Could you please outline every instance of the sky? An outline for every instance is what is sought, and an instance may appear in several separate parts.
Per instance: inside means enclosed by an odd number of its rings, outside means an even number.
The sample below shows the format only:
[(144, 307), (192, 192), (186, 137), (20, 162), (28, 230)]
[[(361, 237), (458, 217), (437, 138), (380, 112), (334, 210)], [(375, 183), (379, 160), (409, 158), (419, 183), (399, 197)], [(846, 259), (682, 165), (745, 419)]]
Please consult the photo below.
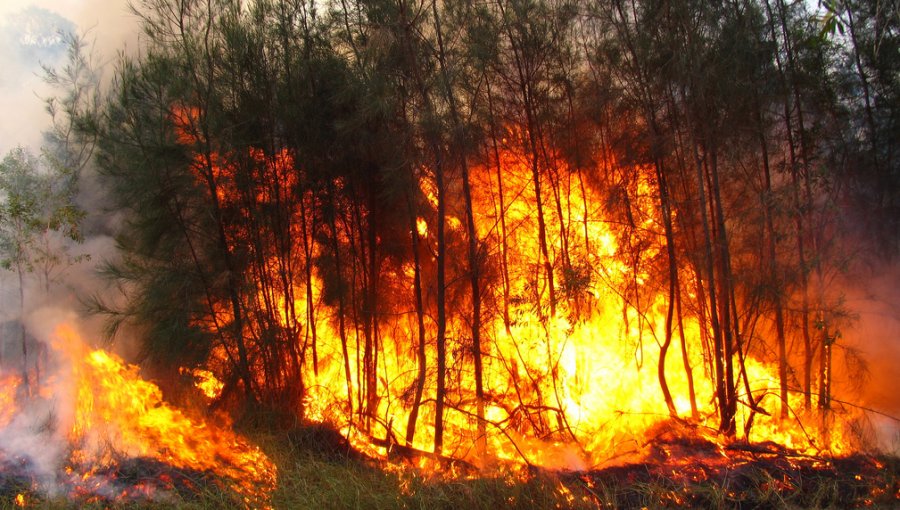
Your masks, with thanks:
[[(50, 92), (40, 77), (40, 64), (58, 65), (64, 63), (64, 49), (57, 51), (58, 46), (49, 51), (34, 51), (34, 45), (46, 45), (49, 37), (54, 37), (54, 27), (62, 25), (74, 30), (78, 35), (85, 35), (88, 42), (93, 44), (97, 62), (107, 67), (114, 62), (118, 52), (137, 47), (138, 23), (125, 0), (2, 0), (0, 4), (0, 90), (0, 154), (4, 155), (19, 144), (37, 152), (41, 139), (41, 132), (46, 128), (50, 119), (44, 108), (43, 97), (47, 97)], [(43, 23), (28, 24), (37, 20)]]

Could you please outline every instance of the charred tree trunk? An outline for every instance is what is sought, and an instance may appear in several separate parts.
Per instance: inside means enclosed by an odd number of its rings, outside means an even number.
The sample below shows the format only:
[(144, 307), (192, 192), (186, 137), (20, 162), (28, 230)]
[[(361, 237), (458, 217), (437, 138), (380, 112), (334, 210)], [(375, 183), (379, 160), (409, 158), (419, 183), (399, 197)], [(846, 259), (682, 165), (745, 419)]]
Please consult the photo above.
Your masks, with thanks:
[(678, 285), (678, 271), (674, 236), (669, 199), (669, 192), (661, 162), (657, 160), (655, 164), (658, 190), (660, 194), (660, 203), (664, 226), (669, 272), (669, 283), (668, 288), (669, 296), (665, 324), (664, 340), (661, 346), (657, 370), (660, 385), (670, 416), (677, 417), (677, 411), (666, 380), (665, 369), (665, 363), (667, 352), (672, 342), (673, 323), (676, 295), (676, 289)]
[(446, 308), (446, 248), (445, 233), (446, 211), (446, 193), (444, 181), (442, 156), (439, 150), (436, 154), (435, 179), (437, 191), (437, 215), (438, 219), (437, 232), (436, 276), (437, 335), (436, 339), (437, 357), (437, 379), (435, 421), (434, 453), (440, 455), (442, 451), (444, 426), (443, 421), (446, 393), (446, 331), (447, 327)]
[[(304, 264), (306, 284), (305, 286), (306, 296), (306, 314), (307, 324), (311, 337), (311, 341), (314, 375), (318, 376), (317, 330), (314, 304), (313, 275), (312, 269), (313, 261), (312, 245), (308, 231), (310, 228), (307, 224), (307, 214), (304, 197), (302, 194), (299, 199), (299, 205), (301, 228), (301, 237), (302, 247), (304, 254)], [(293, 299), (291, 299), (291, 309), (293, 312)], [(287, 281), (285, 285), (290, 285)]]
[(716, 278), (712, 236), (708, 214), (708, 208), (706, 196), (706, 185), (704, 175), (704, 163), (695, 142), (694, 153), (696, 169), (697, 187), (700, 202), (699, 206), (704, 234), (704, 258), (706, 275), (709, 280), (708, 291), (709, 306), (708, 311), (713, 334), (713, 347), (715, 392), (720, 418), (720, 431), (726, 432), (731, 418), (728, 413), (729, 405), (726, 377), (725, 363), (726, 355), (724, 338), (719, 319)]
[(479, 280), (480, 276), (477, 243), (477, 232), (475, 226), (468, 163), (463, 148), (462, 129), (455, 97), (446, 67), (442, 30), (436, 1), (432, 0), (432, 8), (438, 45), (438, 59), (450, 110), (453, 129), (453, 143), (462, 174), (462, 183), (465, 206), (469, 271), (472, 305), (472, 319), (471, 332), (473, 345), (472, 349), (475, 378), (477, 433), (476, 443), (479, 457), (484, 458), (486, 451), (486, 429), (484, 399), (481, 335), (481, 297)]
[(337, 225), (337, 213), (335, 201), (335, 191), (333, 183), (329, 182), (329, 196), (331, 211), (328, 223), (331, 231), (331, 246), (335, 262), (335, 269), (338, 279), (340, 287), (338, 294), (338, 327), (341, 344), (347, 390), (348, 415), (348, 419), (352, 420), (353, 412), (353, 387), (345, 320), (346, 314), (345, 295), (343, 287), (343, 277), (342, 260), (339, 247)]
[(407, 204), (409, 211), (411, 239), (413, 254), (413, 265), (414, 295), (417, 326), (417, 346), (416, 350), (417, 360), (417, 375), (415, 385), (415, 393), (408, 420), (405, 439), (407, 447), (414, 443), (415, 432), (427, 374), (426, 340), (424, 318), (424, 308), (421, 275), (421, 268), (419, 250), (419, 235), (416, 223), (417, 219), (413, 209), (412, 200), (407, 193)]
[(377, 369), (378, 365), (379, 339), (379, 333), (377, 303), (377, 292), (379, 276), (377, 246), (378, 238), (374, 218), (377, 209), (376, 188), (375, 183), (370, 183), (367, 193), (368, 207), (368, 215), (366, 227), (368, 249), (365, 253), (367, 273), (363, 315), (365, 336), (364, 367), (366, 398), (366, 406), (365, 410), (368, 424), (376, 417), (379, 402)]
[(716, 220), (715, 243), (719, 276), (718, 280), (719, 317), (721, 321), (722, 334), (725, 393), (726, 397), (725, 407), (722, 411), (720, 430), (729, 436), (733, 436), (736, 431), (736, 406), (737, 402), (733, 361), (735, 345), (734, 333), (736, 328), (732, 325), (730, 300), (732, 292), (732, 279), (728, 239), (720, 190), (717, 146), (713, 139), (711, 146), (708, 168), (711, 179), (711, 198), (714, 209), (713, 215)]
[(496, 168), (499, 208), (498, 212), (500, 228), (501, 264), (503, 295), (503, 317), (506, 334), (511, 334), (511, 322), (509, 309), (510, 295), (510, 284), (508, 264), (508, 248), (506, 217), (506, 209), (503, 180), (503, 171), (498, 142), (498, 137), (494, 114), (493, 97), (490, 80), (486, 78), (486, 91), (488, 102), (488, 109), (490, 128), (491, 145)]

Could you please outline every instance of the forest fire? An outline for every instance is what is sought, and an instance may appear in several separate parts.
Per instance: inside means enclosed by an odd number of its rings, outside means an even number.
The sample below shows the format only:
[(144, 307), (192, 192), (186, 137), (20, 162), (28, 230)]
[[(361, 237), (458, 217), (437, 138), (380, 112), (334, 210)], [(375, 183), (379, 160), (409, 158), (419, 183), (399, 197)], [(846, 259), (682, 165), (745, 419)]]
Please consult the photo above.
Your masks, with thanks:
[[(867, 2), (792, 2), (781, 0), (706, 2), (498, 0), (479, 2), (365, 0), (334, 2), (148, 0), (133, 6), (143, 29), (136, 56), (123, 58), (109, 87), (95, 84), (75, 38), (65, 76), (51, 75), (64, 89), (49, 149), (31, 188), (35, 200), (17, 200), (12, 184), (39, 162), (20, 149), (4, 159), (0, 182), (13, 215), (48, 196), (47, 219), (12, 222), (10, 239), (38, 238), (1, 262), (18, 273), (20, 334), (0, 346), (17, 348), (0, 383), (0, 430), (10, 436), (59, 436), (62, 446), (53, 469), (15, 449), (0, 450), (0, 473), (8, 473), (10, 501), (28, 505), (35, 485), (83, 500), (141, 500), (227, 488), (244, 506), (290, 505), (292, 484), (307, 498), (299, 436), (314, 429), (311, 450), (336, 451), (382, 475), (397, 475), (399, 497), (415, 498), (417, 476), (484, 481), (495, 475), (523, 487), (551, 472), (555, 507), (788, 505), (843, 506), (898, 501), (899, 398), (881, 391), (896, 374), (900, 324), (896, 291), (875, 268), (900, 276), (898, 86), (900, 17)], [(100, 271), (111, 285), (88, 304), (109, 320), (109, 331), (136, 333), (141, 370), (105, 351), (88, 349), (69, 324), (54, 331), (49, 346), (61, 369), (50, 369), (28, 334), (29, 293), (42, 286), (48, 302), (57, 276), (81, 259), (66, 252), (90, 228), (115, 245)], [(286, 450), (278, 466), (232, 429), (231, 420), (258, 427)], [(78, 208), (102, 194), (114, 218), (86, 220)], [(161, 386), (174, 400), (183, 389), (207, 409), (179, 409), (163, 400)], [(857, 328), (865, 311), (874, 335)], [(103, 189), (80, 193), (82, 180)], [(502, 502), (529, 507), (512, 494)]]
[[(559, 210), (566, 212), (561, 222), (547, 227), (547, 236), (557, 245), (566, 236), (567, 258), (590, 262), (563, 270), (577, 287), (557, 303), (555, 315), (532, 304), (546, 300), (547, 291), (534, 265), (534, 254), (540, 253), (530, 172), (521, 156), (508, 152), (502, 155), (499, 168), (509, 196), (499, 197), (491, 183), (491, 168), (474, 169), (475, 189), (492, 191), (496, 194), (473, 194), (479, 239), (500, 239), (499, 203), (505, 203), (505, 222), (514, 232), (503, 234), (505, 246), (484, 246), (484, 251), (504, 257), (506, 287), (483, 299), (509, 308), (483, 324), (483, 353), (484, 416), (488, 458), (480, 458), (476, 447), (479, 430), (471, 356), (464, 345), (448, 356), (448, 365), (454, 367), (452, 404), (444, 418), (444, 454), (482, 466), (494, 459), (554, 469), (584, 470), (644, 459), (659, 425), (681, 419), (692, 424), (689, 434), (726, 446), (728, 439), (718, 437), (709, 352), (696, 319), (684, 317), (680, 325), (684, 349), (673, 349), (660, 364), (660, 342), (666, 319), (666, 297), (646, 280), (652, 276), (628, 264), (601, 210), (587, 208), (601, 201), (573, 179), (559, 195)], [(322, 311), (317, 325), (318, 365), (308, 368), (304, 378), (311, 382), (306, 411), (311, 419), (354, 423), (344, 428), (361, 448), (386, 454), (392, 444), (404, 444), (425, 453), (434, 442), (433, 411), (423, 409), (414, 442), (402, 442), (402, 426), (408, 423), (416, 360), (409, 348), (416, 326), (411, 319), (383, 323), (380, 338), (377, 411), (369, 431), (363, 434), (348, 411), (363, 390), (357, 378), (348, 388), (342, 359), (360, 359), (365, 355), (352, 345), (343, 354), (340, 335)], [(777, 417), (777, 368), (746, 355), (741, 374), (748, 392), (742, 399), (755, 404), (738, 409), (738, 435), (749, 442), (773, 442), (793, 450), (814, 454), (847, 454), (859, 447), (845, 427), (860, 415), (848, 409), (832, 424), (818, 427), (819, 412), (784, 420)], [(649, 246), (662, 244), (661, 234), (653, 234), (653, 205), (645, 191), (638, 207)], [(450, 323), (448, 337), (466, 338), (468, 324), (463, 321)], [(667, 389), (673, 396), (674, 412), (668, 412), (658, 376), (664, 370)], [(403, 279), (413, 279), (411, 270), (384, 284), (391, 289), (404, 286)], [(632, 285), (644, 303), (631, 302), (621, 293)], [(794, 409), (803, 409), (803, 394), (794, 394), (789, 405)], [(366, 438), (385, 438), (379, 451), (366, 445)], [(428, 229), (418, 220), (420, 243), (428, 244)], [(427, 363), (433, 367), (437, 356), (431, 344), (426, 353)], [(500, 292), (532, 298), (504, 302)], [(298, 299), (293, 308), (307, 310), (305, 299)], [(651, 260), (657, 255), (649, 248), (641, 256)], [(426, 385), (425, 394), (436, 392), (435, 386)]]
[[(425, 207), (410, 215), (406, 236), (413, 236), (411, 260), (379, 259), (367, 285), (377, 285), (377, 294), (354, 304), (326, 297), (330, 280), (346, 278), (340, 256), (361, 257), (354, 240), (364, 219), (356, 217), (314, 219), (315, 210), (330, 207), (308, 193), (286, 211), (300, 237), (252, 265), (258, 290), (247, 307), (270, 317), (243, 315), (243, 339), (261, 339), (260, 332), (273, 327), (301, 343), (288, 346), (306, 391), (299, 410), (308, 421), (329, 423), (340, 429), (354, 447), (378, 459), (400, 454), (422, 467), (458, 460), (484, 469), (501, 463), (555, 470), (591, 472), (616, 466), (661, 461), (666, 466), (689, 466), (701, 456), (729, 469), (742, 463), (735, 444), (772, 444), (784, 455), (841, 456), (860, 450), (859, 409), (811, 408), (800, 391), (789, 392), (787, 401), (779, 400), (779, 368), (765, 348), (753, 348), (737, 339), (731, 345), (731, 425), (723, 425), (722, 396), (715, 393), (725, 376), (717, 362), (712, 330), (698, 316), (711, 313), (700, 297), (705, 291), (697, 267), (685, 266), (668, 276), (659, 271), (667, 243), (654, 190), (658, 183), (649, 167), (632, 168), (635, 179), (618, 184), (629, 198), (627, 225), (608, 219), (614, 208), (580, 170), (570, 169), (561, 158), (552, 161), (546, 180), (553, 193), (540, 199), (529, 157), (506, 144), (482, 165), (469, 167), (471, 183), (454, 183), (449, 191), (458, 194), (471, 185), (470, 202), (449, 200), (440, 219), (436, 210), (442, 199), (424, 167), (417, 183)], [(190, 171), (223, 212), (273, 207), (297, 186), (294, 154), (284, 150), (270, 157), (252, 147), (245, 153), (194, 152)], [(441, 244), (460, 250), (468, 235), (477, 239), (480, 314), (475, 327), (468, 312), (473, 302), (461, 288), (448, 287), (443, 306), (449, 309), (443, 320), (444, 358), (435, 342), (437, 321), (426, 311), (436, 306), (432, 289), (421, 282), (435, 278)], [(242, 384), (264, 389), (280, 379), (264, 365), (267, 354), (246, 354), (247, 346), (224, 344), (214, 350), (209, 367), (247, 366)], [(192, 150), (200, 145), (202, 116), (198, 109), (175, 108), (172, 115), (178, 143)], [(197, 322), (218, 336), (240, 313), (226, 301), (209, 304), (215, 317)], [(306, 265), (306, 281), (298, 286), (283, 278), (292, 252)], [(230, 254), (261, 233), (232, 227), (225, 234)], [(695, 446), (670, 455), (658, 432), (667, 426), (680, 432), (667, 441)], [(444, 270), (463, 282), (473, 271), (465, 261), (444, 261)], [(250, 169), (257, 177), (256, 185), (240, 193), (241, 173)], [(666, 294), (666, 277), (682, 283), (684, 295)], [(316, 228), (333, 237), (328, 243), (306, 238)], [(416, 288), (416, 301), (406, 301), (402, 289)], [(443, 382), (428, 367), (444, 365)], [(332, 266), (314, 266), (313, 261), (328, 257)], [(376, 238), (375, 251), (393, 241)], [(473, 345), (473, 327), (478, 329), (480, 347)], [(444, 402), (440, 417), (434, 395)], [(217, 386), (209, 395), (220, 396), (224, 388)], [(738, 325), (766, 331), (765, 325)]]
[[(479, 417), (473, 404), (478, 402), (471, 366), (472, 354), (464, 343), (447, 355), (453, 386), (443, 421), (443, 455), (483, 467), (500, 461), (552, 469), (585, 470), (646, 460), (659, 425), (681, 421), (692, 424), (682, 432), (718, 444), (723, 459), (729, 439), (718, 435), (710, 348), (695, 317), (678, 317), (682, 345), (660, 362), (661, 335), (666, 328), (666, 296), (649, 280), (652, 266), (627, 261), (596, 195), (559, 161), (555, 168), (569, 179), (555, 197), (558, 217), (544, 229), (553, 246), (565, 244), (564, 290), (567, 294), (548, 309), (545, 285), (533, 257), (540, 251), (531, 172), (523, 155), (505, 150), (494, 168), (473, 168), (473, 201), (478, 239), (498, 242), (496, 246), (484, 245), (481, 250), (502, 258), (504, 275), (491, 275), (501, 283), (481, 299), (505, 310), (482, 322), (483, 417)], [(293, 304), (275, 290), (260, 294), (259, 301), (270, 304), (281, 327), (293, 331), (305, 330), (317, 359), (304, 367), (303, 378), (309, 384), (303, 410), (308, 419), (336, 424), (357, 448), (379, 458), (389, 455), (395, 444), (424, 454), (435, 442), (433, 408), (416, 409), (422, 425), (405, 441), (400, 440), (413, 408), (420, 406), (410, 395), (416, 384), (416, 355), (410, 340), (418, 327), (410, 314), (389, 313), (401, 319), (379, 319), (378, 351), (367, 355), (358, 335), (352, 343), (335, 328), (336, 309), (322, 308), (322, 279), (314, 271), (306, 288), (289, 288)], [(822, 415), (817, 411), (787, 419), (777, 418), (777, 368), (748, 355), (741, 362), (742, 387), (747, 390), (737, 414), (737, 432), (746, 442), (774, 442), (793, 452), (836, 455), (854, 452), (858, 445), (845, 427), (860, 415), (849, 409), (832, 423), (815, 424)], [(649, 190), (650, 181), (639, 180), (632, 205), (642, 233), (631, 232), (628, 242), (644, 244), (640, 256), (651, 261), (665, 241), (655, 227), (659, 222)], [(217, 197), (228, 208), (243, 198), (227, 191), (238, 179), (232, 159), (215, 154), (194, 160), (199, 178), (206, 167), (219, 182)], [(435, 249), (429, 220), (420, 216), (414, 221), (422, 258), (418, 272), (432, 271)], [(268, 161), (255, 149), (248, 156), (276, 176), (289, 175), (295, 161), (286, 152)], [(386, 292), (411, 285), (417, 270), (407, 264), (401, 271), (379, 275)], [(377, 377), (363, 382), (346, 367), (369, 356), (377, 356)], [(188, 121), (183, 113), (175, 113), (180, 142), (197, 143), (187, 132), (197, 121), (195, 111)], [(463, 315), (447, 324), (449, 337), (465, 339), (470, 326)], [(446, 220), (452, 234), (462, 235), (462, 211), (450, 210)], [(425, 346), (425, 365), (434, 366), (437, 356), (433, 343)], [(280, 270), (277, 259), (262, 267), (267, 280)], [(421, 180), (422, 192), (433, 206), (437, 200), (427, 181)], [(261, 189), (253, 199), (270, 203), (273, 194)], [(789, 406), (803, 409), (803, 395), (793, 394)], [(425, 395), (438, 391), (430, 380), (422, 389)], [(673, 408), (667, 411), (663, 391), (670, 392)], [(314, 323), (300, 324), (299, 315), (314, 318)], [(666, 390), (661, 390), (660, 373), (665, 373)], [(484, 435), (484, 451), (479, 451), (479, 433)], [(367, 391), (375, 394), (371, 401), (362, 400)], [(311, 247), (312, 256), (327, 247)], [(693, 275), (685, 272), (681, 281), (691, 281)], [(495, 186), (498, 178), (507, 191)]]
[[(263, 507), (276, 482), (276, 468), (259, 449), (233, 432), (228, 422), (213, 424), (190, 416), (164, 402), (159, 387), (139, 377), (138, 369), (106, 351), (89, 349), (71, 325), (61, 324), (54, 332), (51, 341), (54, 360), (59, 362), (59, 369), (44, 379), (36, 390), (37, 396), (29, 399), (20, 394), (24, 389), (18, 379), (7, 376), (2, 390), (13, 395), (4, 395), (1, 436), (24, 445), (21, 450), (0, 451), (0, 478), (4, 492), (16, 489), (31, 492), (61, 493), (76, 501), (126, 502), (133, 500), (166, 501), (176, 494), (189, 497), (194, 492), (205, 490), (233, 491), (242, 498), (234, 503), (256, 508)], [(59, 457), (45, 463), (33, 448), (41, 443), (47, 448), (60, 448)], [(16, 496), (16, 503), (23, 507), (26, 497), (21, 493)]]

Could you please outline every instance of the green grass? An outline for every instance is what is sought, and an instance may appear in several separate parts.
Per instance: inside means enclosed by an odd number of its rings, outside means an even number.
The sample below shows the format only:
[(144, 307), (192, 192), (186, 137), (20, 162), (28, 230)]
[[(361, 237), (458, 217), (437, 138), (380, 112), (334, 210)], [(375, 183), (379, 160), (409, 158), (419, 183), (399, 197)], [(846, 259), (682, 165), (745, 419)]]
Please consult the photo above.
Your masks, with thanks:
[(279, 484), (270, 501), (275, 508), (320, 510), (331, 509), (401, 509), (496, 510), (500, 508), (544, 509), (561, 508), (596, 508), (583, 502), (566, 501), (565, 489), (557, 478), (549, 475), (531, 476), (524, 480), (509, 472), (499, 472), (478, 477), (462, 477), (450, 478), (427, 474), (408, 466), (393, 465), (387, 470), (382, 463), (344, 457), (334, 453), (323, 455), (308, 447), (305, 439), (296, 442), (289, 442), (287, 450), (283, 449), (274, 456), (279, 468)]

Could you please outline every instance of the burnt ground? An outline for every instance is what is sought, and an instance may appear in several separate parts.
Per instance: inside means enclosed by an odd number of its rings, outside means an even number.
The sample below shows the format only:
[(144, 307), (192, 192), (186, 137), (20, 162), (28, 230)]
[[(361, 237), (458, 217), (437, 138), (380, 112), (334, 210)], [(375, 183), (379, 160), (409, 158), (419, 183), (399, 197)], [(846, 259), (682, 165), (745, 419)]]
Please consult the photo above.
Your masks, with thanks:
[(0, 502), (13, 502), (19, 494), (32, 506), (41, 504), (45, 499), (61, 496), (75, 504), (104, 504), (130, 502), (166, 502), (200, 500), (214, 492), (220, 498), (235, 498), (228, 487), (228, 481), (222, 479), (213, 473), (175, 467), (155, 459), (143, 457), (122, 458), (102, 466), (68, 466), (57, 472), (47, 472), (26, 458), (8, 455), (0, 450)]
[(652, 454), (643, 462), (562, 475), (563, 483), (573, 489), (586, 491), (598, 506), (620, 508), (730, 508), (745, 509), (768, 508), (900, 508), (900, 458), (857, 454), (845, 457), (830, 457), (805, 455), (772, 443), (749, 444), (735, 443), (722, 448), (710, 442), (694, 439), (688, 445), (665, 442), (654, 444)]

